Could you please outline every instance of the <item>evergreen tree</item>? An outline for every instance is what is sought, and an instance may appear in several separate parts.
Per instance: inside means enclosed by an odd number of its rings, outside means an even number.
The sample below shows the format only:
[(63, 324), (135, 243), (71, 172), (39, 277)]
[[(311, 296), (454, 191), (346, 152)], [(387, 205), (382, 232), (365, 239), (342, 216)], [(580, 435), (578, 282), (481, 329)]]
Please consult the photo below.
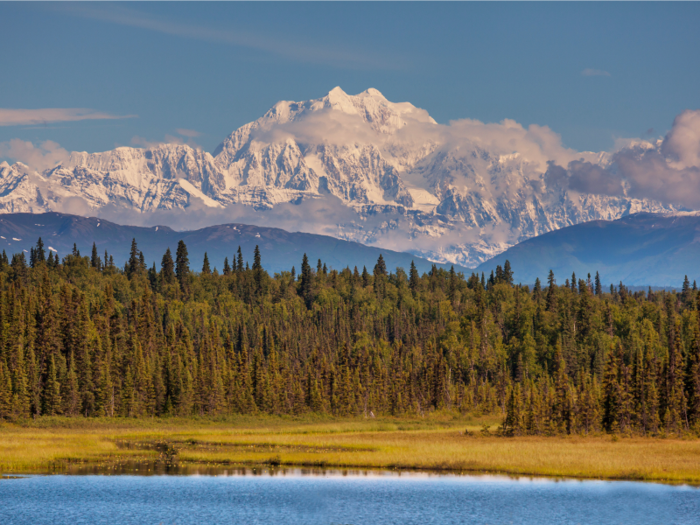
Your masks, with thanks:
[(541, 284), (539, 277), (535, 279), (535, 283), (533, 289), (533, 297), (535, 301), (539, 303), (541, 296), (542, 291)]
[(44, 248), (44, 244), (41, 237), (39, 237), (37, 243), (36, 247), (36, 251), (37, 261), (40, 262), (45, 262), (46, 258), (46, 254)]
[(244, 268), (244, 261), (241, 248), (239, 245), (237, 252), (237, 256), (236, 261), (237, 261), (236, 270), (238, 272), (243, 272)]
[(138, 247), (135, 238), (133, 238), (131, 243), (130, 254), (127, 264), (126, 271), (127, 277), (132, 278), (140, 273), (141, 268), (141, 264)]
[(185, 291), (189, 289), (189, 276), (190, 272), (188, 254), (187, 248), (184, 242), (180, 240), (176, 251), (175, 270), (175, 274), (182, 290)]
[(619, 382), (619, 364), (618, 353), (613, 346), (608, 353), (608, 358), (605, 369), (605, 373), (603, 387), (603, 426), (606, 431), (614, 433), (620, 431), (620, 419), (623, 401), (622, 389)]
[(414, 295), (418, 292), (419, 287), (420, 283), (420, 277), (416, 268), (414, 261), (412, 259), (411, 264), (409, 278), (409, 286)]
[(262, 267), (261, 260), (261, 256), (260, 251), (258, 245), (256, 245), (254, 253), (254, 261), (252, 271), (253, 269), (254, 276), (253, 274), (255, 285), (255, 293), (257, 297), (261, 296), (263, 293), (263, 287), (264, 271)]
[(374, 277), (373, 284), (375, 293), (382, 297), (384, 296), (386, 289), (386, 276), (387, 274), (386, 265), (382, 255), (380, 254), (376, 264), (374, 268)]
[(548, 277), (548, 287), (546, 299), (547, 311), (553, 312), (557, 310), (557, 301), (556, 286), (556, 282), (553, 271), (550, 269)]
[(307, 255), (304, 254), (301, 267), (301, 275), (300, 280), (299, 293), (304, 300), (307, 308), (311, 308), (313, 300), (313, 277), (311, 268), (309, 264)]
[(99, 270), (101, 269), (101, 264), (97, 251), (96, 244), (93, 242), (91, 258), (91, 267), (96, 269)]
[(211, 275), (211, 270), (207, 252), (205, 252), (204, 255), (202, 270), (201, 274), (206, 275)]
[(370, 276), (366, 268), (366, 266), (363, 266), (362, 279), (362, 286), (366, 288), (368, 285), (369, 287), (370, 280)]
[(522, 404), (522, 396), (520, 383), (516, 383), (511, 389), (507, 407), (506, 415), (503, 426), (503, 434), (510, 436), (515, 436), (522, 435), (526, 430), (526, 424), (525, 415)]
[(60, 384), (58, 380), (57, 371), (53, 353), (50, 357), (46, 384), (43, 391), (43, 414), (50, 416), (60, 414), (62, 405)]
[(669, 353), (666, 376), (666, 383), (664, 425), (667, 430), (673, 432), (677, 433), (681, 431), (683, 427), (687, 426), (687, 401), (684, 390), (684, 369), (681, 332), (681, 323), (680, 319), (669, 318)]
[(262, 270), (260, 249), (258, 245), (255, 246), (254, 255), (254, 262), (252, 268), (254, 270)]
[(75, 359), (73, 354), (70, 354), (69, 367), (65, 380), (61, 383), (64, 387), (61, 396), (63, 400), (63, 406), (62, 411), (65, 415), (74, 416), (80, 415), (81, 412), (78, 379), (75, 366)]
[(503, 282), (511, 286), (513, 285), (513, 272), (509, 260), (506, 260), (504, 264), (503, 271)]
[(161, 270), (160, 275), (162, 282), (167, 284), (171, 284), (175, 282), (176, 278), (174, 270), (174, 264), (171, 253), (170, 248), (167, 248), (161, 262)]
[(13, 401), (12, 397), (13, 387), (10, 372), (5, 365), (4, 361), (0, 359), (0, 419), (8, 419), (12, 417), (13, 408), (12, 401)]

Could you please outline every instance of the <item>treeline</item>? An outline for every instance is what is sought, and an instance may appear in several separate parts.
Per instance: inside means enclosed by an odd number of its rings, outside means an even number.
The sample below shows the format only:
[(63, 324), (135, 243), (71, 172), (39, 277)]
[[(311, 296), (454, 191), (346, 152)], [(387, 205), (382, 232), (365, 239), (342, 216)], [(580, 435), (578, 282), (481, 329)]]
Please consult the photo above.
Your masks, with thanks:
[(148, 268), (134, 241), (129, 261), (119, 269), (107, 253), (82, 256), (77, 249), (63, 258), (45, 251), (41, 239), (28, 255), (0, 256), (0, 417), (10, 419), (45, 415), (135, 417), (314, 412), (339, 415), (422, 414), (437, 410), (504, 414), (501, 431), (506, 435), (617, 432), (651, 435), (700, 431), (700, 328), (697, 287), (686, 279), (681, 292), (630, 292), (622, 283), (604, 291), (599, 278), (578, 279), (573, 275), (559, 286), (551, 272), (545, 287), (538, 280), (532, 288), (514, 284), (509, 262), (490, 276), (464, 275), (436, 268), (421, 276), (415, 269), (388, 271), (381, 256), (373, 269), (329, 269), (319, 260), (313, 269), (305, 255), (299, 269), (271, 276), (264, 270), (257, 247), (250, 264), (239, 250), (218, 272), (206, 258), (199, 273), (190, 268), (186, 246), (180, 242), (174, 255), (168, 249), (159, 267)]

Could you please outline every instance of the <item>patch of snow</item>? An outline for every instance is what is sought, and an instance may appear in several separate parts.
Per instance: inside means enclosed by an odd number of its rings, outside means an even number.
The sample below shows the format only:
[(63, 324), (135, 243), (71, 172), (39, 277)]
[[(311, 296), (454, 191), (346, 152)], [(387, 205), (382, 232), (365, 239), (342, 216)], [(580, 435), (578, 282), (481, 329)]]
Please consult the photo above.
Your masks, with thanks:
[(202, 200), (207, 206), (215, 208), (222, 208), (223, 206), (219, 203), (213, 199), (207, 196), (200, 190), (195, 187), (188, 181), (184, 179), (178, 179), (179, 184), (185, 191), (191, 195), (196, 197)]

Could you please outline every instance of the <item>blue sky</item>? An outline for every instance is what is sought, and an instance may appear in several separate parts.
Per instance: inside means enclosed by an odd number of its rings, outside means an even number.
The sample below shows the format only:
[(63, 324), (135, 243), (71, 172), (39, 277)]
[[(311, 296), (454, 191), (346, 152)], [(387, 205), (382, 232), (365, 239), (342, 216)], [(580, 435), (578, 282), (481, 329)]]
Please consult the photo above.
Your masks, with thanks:
[[(700, 3), (215, 3), (44, 4), (40, 3), (0, 3), (0, 144), (15, 138), (36, 143), (52, 140), (69, 150), (97, 151), (174, 137), (195, 142), (210, 152), (232, 130), (260, 116), (279, 99), (302, 100), (321, 97), (338, 84), (350, 95), (375, 86), (391, 101), (408, 101), (427, 110), (439, 123), (467, 117), (490, 123), (510, 117), (524, 125), (546, 125), (562, 135), (564, 144), (578, 150), (610, 150), (618, 137), (650, 137), (664, 134), (681, 111), (700, 107)], [(38, 123), (47, 113), (16, 112), (12, 110), (59, 109), (50, 115), (54, 122)]]

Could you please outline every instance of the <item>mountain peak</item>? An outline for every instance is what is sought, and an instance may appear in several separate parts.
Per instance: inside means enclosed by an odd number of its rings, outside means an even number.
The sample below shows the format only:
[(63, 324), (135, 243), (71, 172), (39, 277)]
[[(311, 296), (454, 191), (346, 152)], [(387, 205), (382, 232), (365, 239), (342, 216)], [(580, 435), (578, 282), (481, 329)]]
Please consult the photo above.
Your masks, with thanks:
[(329, 90), (328, 97), (343, 96), (348, 96), (346, 92), (339, 86), (337, 86), (330, 91)]
[(329, 92), (327, 96), (329, 99), (348, 98), (371, 98), (376, 99), (387, 102), (389, 101), (386, 98), (380, 91), (375, 88), (369, 88), (362, 92), (356, 95), (350, 95), (343, 90), (340, 86), (337, 86)]
[(385, 96), (378, 90), (374, 88), (368, 88), (368, 89), (358, 95), (358, 96), (363, 97), (369, 97), (379, 99), (386, 101), (387, 100)]

